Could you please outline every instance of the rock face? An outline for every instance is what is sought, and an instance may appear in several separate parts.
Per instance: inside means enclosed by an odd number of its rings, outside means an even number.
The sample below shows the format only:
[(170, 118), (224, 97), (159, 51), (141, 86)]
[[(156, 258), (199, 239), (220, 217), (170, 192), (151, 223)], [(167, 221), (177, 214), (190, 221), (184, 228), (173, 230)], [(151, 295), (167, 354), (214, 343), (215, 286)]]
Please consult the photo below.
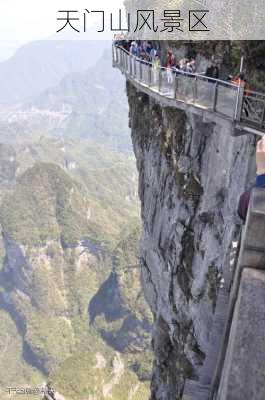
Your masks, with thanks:
[(200, 117), (176, 109), (162, 108), (146, 95), (137, 91), (131, 84), (127, 83), (133, 144), (139, 173), (139, 191), (143, 228), (140, 253), (142, 276), (145, 294), (154, 315), (153, 347), (155, 358), (153, 367), (152, 390), (152, 400), (175, 400), (181, 398), (185, 379), (196, 379), (206, 356), (220, 282), (228, 288), (230, 276), (230, 252), (233, 240), (237, 239), (239, 230), (236, 212), (238, 197), (254, 177), (253, 165), (254, 139), (249, 136), (233, 138), (228, 125), (218, 126), (212, 123), (204, 123)]
[[(104, 340), (117, 350), (121, 352), (130, 351), (136, 354), (143, 351), (150, 349), (150, 336), (152, 320), (151, 312), (144, 299), (143, 293), (140, 283), (140, 277), (139, 258), (137, 252), (134, 250), (138, 248), (139, 236), (139, 229), (135, 229), (129, 235), (124, 237), (118, 245), (114, 252), (114, 267), (113, 271), (90, 302), (89, 307), (90, 320), (92, 324), (100, 333)], [(136, 368), (137, 356), (133, 367)]]

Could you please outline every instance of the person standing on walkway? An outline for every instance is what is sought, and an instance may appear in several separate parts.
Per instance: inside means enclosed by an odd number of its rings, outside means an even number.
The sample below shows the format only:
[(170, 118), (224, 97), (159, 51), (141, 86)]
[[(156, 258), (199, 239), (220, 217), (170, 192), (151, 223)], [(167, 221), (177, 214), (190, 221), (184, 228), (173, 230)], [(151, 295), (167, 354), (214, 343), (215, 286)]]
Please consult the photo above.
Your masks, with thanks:
[(244, 89), (243, 109), (243, 112), (248, 119), (249, 114), (251, 110), (251, 101), (249, 97), (250, 95), (250, 89), (247, 81), (243, 73), (240, 74), (234, 78), (231, 79), (231, 82), (236, 85), (239, 86)]
[(175, 59), (172, 51), (170, 49), (168, 52), (166, 67), (167, 71), (167, 80), (168, 84), (172, 84), (173, 82), (173, 75), (172, 68), (173, 68), (175, 63)]
[(134, 56), (138, 56), (138, 46), (136, 42), (134, 40), (131, 44), (130, 49), (130, 53)]
[(190, 66), (192, 70), (192, 73), (195, 73), (196, 71), (196, 62), (193, 58), (190, 62)]
[(192, 66), (190, 62), (188, 62), (187, 65), (186, 72), (191, 73), (193, 73), (193, 69)]
[(157, 51), (155, 47), (152, 47), (150, 53), (150, 61), (153, 63), (157, 54)]
[(245, 87), (245, 83), (244, 74), (240, 73), (242, 74), (240, 74), (232, 79), (231, 82), (236, 85), (238, 86)]
[(213, 69), (212, 76), (214, 79), (219, 79), (219, 68), (217, 64), (215, 62), (213, 65)]
[[(256, 181), (254, 187), (264, 188), (265, 190), (265, 138), (262, 138), (262, 139), (258, 141), (256, 151), (256, 162), (257, 172)], [(251, 189), (243, 193), (240, 198), (238, 208), (238, 214), (240, 218), (244, 221), (246, 220), (251, 193)]]
[(181, 59), (179, 65), (180, 63), (180, 71), (185, 72), (187, 71), (187, 60), (185, 59)]
[(152, 65), (153, 70), (154, 84), (157, 85), (159, 78), (159, 72), (161, 67), (161, 63), (160, 59), (158, 55), (156, 55)]
[(213, 68), (212, 62), (207, 68), (205, 74), (206, 77), (211, 78), (213, 77), (213, 72), (214, 66)]

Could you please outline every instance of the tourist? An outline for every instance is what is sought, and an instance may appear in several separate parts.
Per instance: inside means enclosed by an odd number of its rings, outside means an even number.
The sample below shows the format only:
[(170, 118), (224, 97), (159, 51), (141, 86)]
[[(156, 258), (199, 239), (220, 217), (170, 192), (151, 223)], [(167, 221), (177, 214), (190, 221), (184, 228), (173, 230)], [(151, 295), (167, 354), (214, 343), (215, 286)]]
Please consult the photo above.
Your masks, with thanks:
[(214, 79), (219, 79), (219, 66), (218, 68), (217, 64), (214, 63), (213, 65), (213, 69), (212, 76)]
[(193, 73), (193, 69), (191, 64), (189, 61), (186, 66), (186, 72), (191, 73)]
[(152, 51), (152, 46), (151, 42), (148, 42), (147, 45), (146, 50), (145, 50), (148, 56), (150, 57), (151, 49)]
[(205, 73), (205, 76), (209, 78), (208, 81), (214, 83), (215, 81), (215, 79), (219, 79), (219, 69), (217, 65), (213, 62), (211, 62), (209, 66), (208, 65), (207, 69)]
[[(212, 63), (207, 67), (205, 74), (206, 77), (211, 78), (213, 77), (213, 73), (214, 67)], [(211, 79), (208, 81), (212, 81)]]
[(168, 84), (172, 84), (173, 82), (173, 73), (172, 68), (173, 68), (175, 64), (175, 59), (172, 50), (168, 50), (167, 60), (166, 62), (167, 80)]
[(158, 55), (156, 55), (152, 65), (153, 70), (154, 84), (156, 85), (158, 82), (159, 76), (159, 72), (161, 67), (161, 63), (160, 59)]
[(150, 53), (150, 61), (153, 62), (154, 62), (155, 58), (157, 54), (157, 51), (155, 47), (152, 47)]
[(180, 62), (180, 71), (182, 72), (186, 72), (187, 70), (187, 59), (181, 59)]
[(130, 54), (132, 54), (132, 55), (137, 57), (138, 55), (138, 46), (136, 42), (134, 40), (131, 44), (130, 49)]
[[(262, 139), (258, 141), (256, 151), (256, 161), (257, 173), (255, 187), (265, 188), (265, 138), (262, 138)], [(238, 213), (241, 219), (244, 221), (246, 220), (251, 193), (251, 189), (241, 195), (238, 208)]]
[(180, 64), (176, 59), (174, 66), (172, 68), (175, 73), (179, 73), (180, 71)]
[(192, 73), (196, 73), (196, 61), (193, 59), (191, 59), (190, 64), (191, 70), (192, 68)]
[(122, 38), (121, 34), (115, 34), (114, 37), (114, 45), (116, 46), (120, 46), (122, 43)]
[(148, 42), (146, 41), (142, 41), (141, 47), (141, 51), (144, 51), (146, 54), (146, 50), (148, 46)]
[(246, 82), (245, 77), (244, 79), (244, 75), (245, 74), (241, 73), (240, 74), (236, 76), (233, 78), (232, 78), (231, 82), (236, 85), (239, 86), (244, 87)]

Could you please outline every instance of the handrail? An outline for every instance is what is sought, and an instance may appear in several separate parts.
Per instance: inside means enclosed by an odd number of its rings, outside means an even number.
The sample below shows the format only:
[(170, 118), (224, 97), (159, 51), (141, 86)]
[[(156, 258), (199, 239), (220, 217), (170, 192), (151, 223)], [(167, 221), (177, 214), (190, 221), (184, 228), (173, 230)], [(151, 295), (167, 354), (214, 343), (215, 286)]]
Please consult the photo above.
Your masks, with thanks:
[(240, 258), (240, 252), (242, 252), (242, 247), (244, 240), (245, 227), (240, 231), (240, 236), (236, 259), (234, 264), (235, 268), (231, 284), (231, 289), (229, 303), (229, 309), (221, 346), (217, 363), (214, 373), (213, 378), (211, 385), (210, 395), (209, 400), (216, 400), (217, 392), (218, 392), (224, 365), (226, 353), (227, 346), (229, 341), (230, 329), (232, 322), (235, 307), (239, 290), (242, 271), (239, 260)]
[[(206, 111), (214, 112), (218, 116), (232, 122), (238, 130), (236, 134), (250, 133), (260, 135), (265, 131), (265, 94), (248, 90), (237, 84), (206, 76), (201, 73), (193, 73), (162, 66), (155, 68), (153, 63), (142, 59), (137, 56), (132, 54), (122, 46), (113, 44), (113, 65), (118, 67), (121, 71), (127, 75), (129, 79), (144, 87), (152, 93), (157, 94), (166, 99), (173, 99), (179, 102), (188, 104)], [(171, 71), (171, 77), (165, 74)]]
[(264, 258), (264, 249), (265, 251), (264, 238), (265, 206), (265, 189), (261, 188), (252, 188), (246, 223), (241, 233), (239, 250), (233, 282), (233, 284), (230, 295), (229, 308), (228, 316), (222, 345), (219, 353), (219, 357), (211, 387), (211, 391), (210, 400), (217, 400), (222, 390), (222, 377), (224, 370), (227, 351), (230, 341), (231, 327), (234, 316), (242, 275), (245, 268), (248, 268), (265, 271)]
[[(169, 69), (173, 72), (178, 72), (182, 74), (193, 78), (200, 77), (208, 82), (209, 80), (213, 82), (217, 82), (225, 86), (233, 87), (233, 88), (237, 89), (239, 85), (234, 84), (234, 83), (221, 80), (216, 78), (208, 77), (205, 75), (203, 75), (203, 72), (197, 73), (192, 73), (185, 71), (179, 70), (175, 68), (169, 68), (161, 66), (159, 67), (161, 70), (165, 70), (165, 71)], [(118, 45), (115, 45), (115, 47), (120, 49), (125, 53), (139, 62), (150, 66), (153, 67), (153, 63), (149, 61), (141, 59), (141, 58), (136, 56), (132, 54), (127, 50), (123, 47)]]
[[(194, 107), (207, 111), (213, 112), (222, 117), (233, 121), (235, 112), (237, 90), (237, 86), (231, 83), (222, 81), (218, 79), (207, 77), (198, 73), (192, 73), (184, 71), (180, 71), (170, 68), (171, 75), (168, 75), (169, 68), (161, 67), (154, 69), (152, 63), (142, 59), (130, 53), (121, 46), (113, 46), (113, 65), (118, 67), (124, 73), (134, 82), (143, 86), (155, 94), (159, 94), (162, 98), (175, 100), (184, 103), (193, 104)], [(225, 94), (224, 90), (228, 91)]]
[[(253, 91), (247, 90), (247, 93), (249, 93), (250, 95), (254, 94), (252, 95), (257, 95), (265, 98), (265, 94), (260, 92)], [(245, 97), (251, 97), (247, 94), (246, 94), (245, 93)]]
[[(236, 88), (238, 88), (239, 85), (238, 85), (234, 83), (215, 78), (205, 76), (205, 72), (196, 73), (192, 73), (175, 69), (174, 68), (170, 68), (172, 72), (176, 72), (177, 71), (186, 75), (193, 77), (200, 77), (208, 81), (209, 79), (214, 82), (217, 82), (224, 85), (224, 86), (228, 86)], [(149, 64), (147, 65), (153, 66), (152, 62), (145, 60), (142, 59), (132, 54), (127, 50), (123, 47), (119, 45), (114, 45), (115, 47), (120, 49), (125, 53), (130, 56), (134, 58), (138, 61), (142, 63)], [(261, 96), (265, 98), (265, 93), (263, 93), (251, 90), (246, 91), (251, 94)], [(164, 69), (166, 70), (169, 68), (165, 67), (161, 66), (160, 69)], [(250, 96), (248, 95), (244, 95), (248, 97)]]

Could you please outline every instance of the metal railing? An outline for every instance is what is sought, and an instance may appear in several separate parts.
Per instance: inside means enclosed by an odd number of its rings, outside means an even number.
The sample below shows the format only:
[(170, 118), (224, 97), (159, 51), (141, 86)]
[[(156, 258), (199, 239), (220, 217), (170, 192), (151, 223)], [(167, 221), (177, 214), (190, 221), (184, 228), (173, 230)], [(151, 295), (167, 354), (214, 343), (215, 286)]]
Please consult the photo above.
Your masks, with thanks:
[(162, 67), (157, 68), (151, 63), (136, 57), (123, 48), (118, 46), (113, 46), (113, 63), (123, 72), (139, 83), (166, 97), (195, 105), (202, 108), (208, 109), (233, 119), (235, 112), (238, 87), (236, 85), (216, 79), (208, 78), (203, 75), (190, 73)]
[(129, 77), (143, 86), (148, 87), (151, 91), (167, 98), (173, 99), (194, 105), (199, 108), (209, 110), (214, 112), (233, 121), (261, 130), (265, 130), (265, 95), (251, 91), (244, 92), (244, 89), (235, 84), (217, 79), (206, 77), (204, 74), (183, 72), (179, 70), (162, 67), (157, 68), (151, 63), (130, 54), (124, 47), (113, 45), (113, 64)]
[(265, 95), (263, 94), (252, 91), (253, 92), (246, 91), (243, 97), (243, 102), (242, 106), (241, 119), (245, 124), (265, 130)]
[[(227, 319), (222, 345), (219, 352), (219, 356), (211, 386), (211, 394), (209, 400), (217, 400), (224, 397), (221, 396), (223, 390), (222, 383), (224, 382), (223, 377), (224, 372), (227, 372), (226, 367), (226, 357), (229, 350), (229, 343), (233, 342), (231, 338), (231, 328), (233, 320), (236, 318), (235, 313), (236, 304), (237, 300), (243, 272), (244, 268), (265, 271), (264, 255), (265, 251), (264, 233), (265, 215), (265, 188), (253, 188), (251, 191), (251, 195), (248, 208), (248, 212), (246, 222), (242, 230), (235, 264), (236, 266), (233, 276), (229, 302), (228, 318)], [(252, 368), (251, 361), (249, 367)], [(264, 319), (264, 315), (260, 319)], [(258, 334), (262, 335), (262, 331)]]
[(243, 237), (244, 237), (245, 227), (240, 231), (239, 243), (238, 244), (237, 252), (234, 263), (234, 269), (233, 274), (231, 282), (228, 313), (223, 336), (221, 346), (219, 350), (219, 354), (212, 381), (209, 400), (218, 400), (218, 392), (223, 370), (229, 340), (230, 330), (232, 323), (233, 315), (238, 295), (242, 270), (239, 261), (240, 251), (244, 242)]

